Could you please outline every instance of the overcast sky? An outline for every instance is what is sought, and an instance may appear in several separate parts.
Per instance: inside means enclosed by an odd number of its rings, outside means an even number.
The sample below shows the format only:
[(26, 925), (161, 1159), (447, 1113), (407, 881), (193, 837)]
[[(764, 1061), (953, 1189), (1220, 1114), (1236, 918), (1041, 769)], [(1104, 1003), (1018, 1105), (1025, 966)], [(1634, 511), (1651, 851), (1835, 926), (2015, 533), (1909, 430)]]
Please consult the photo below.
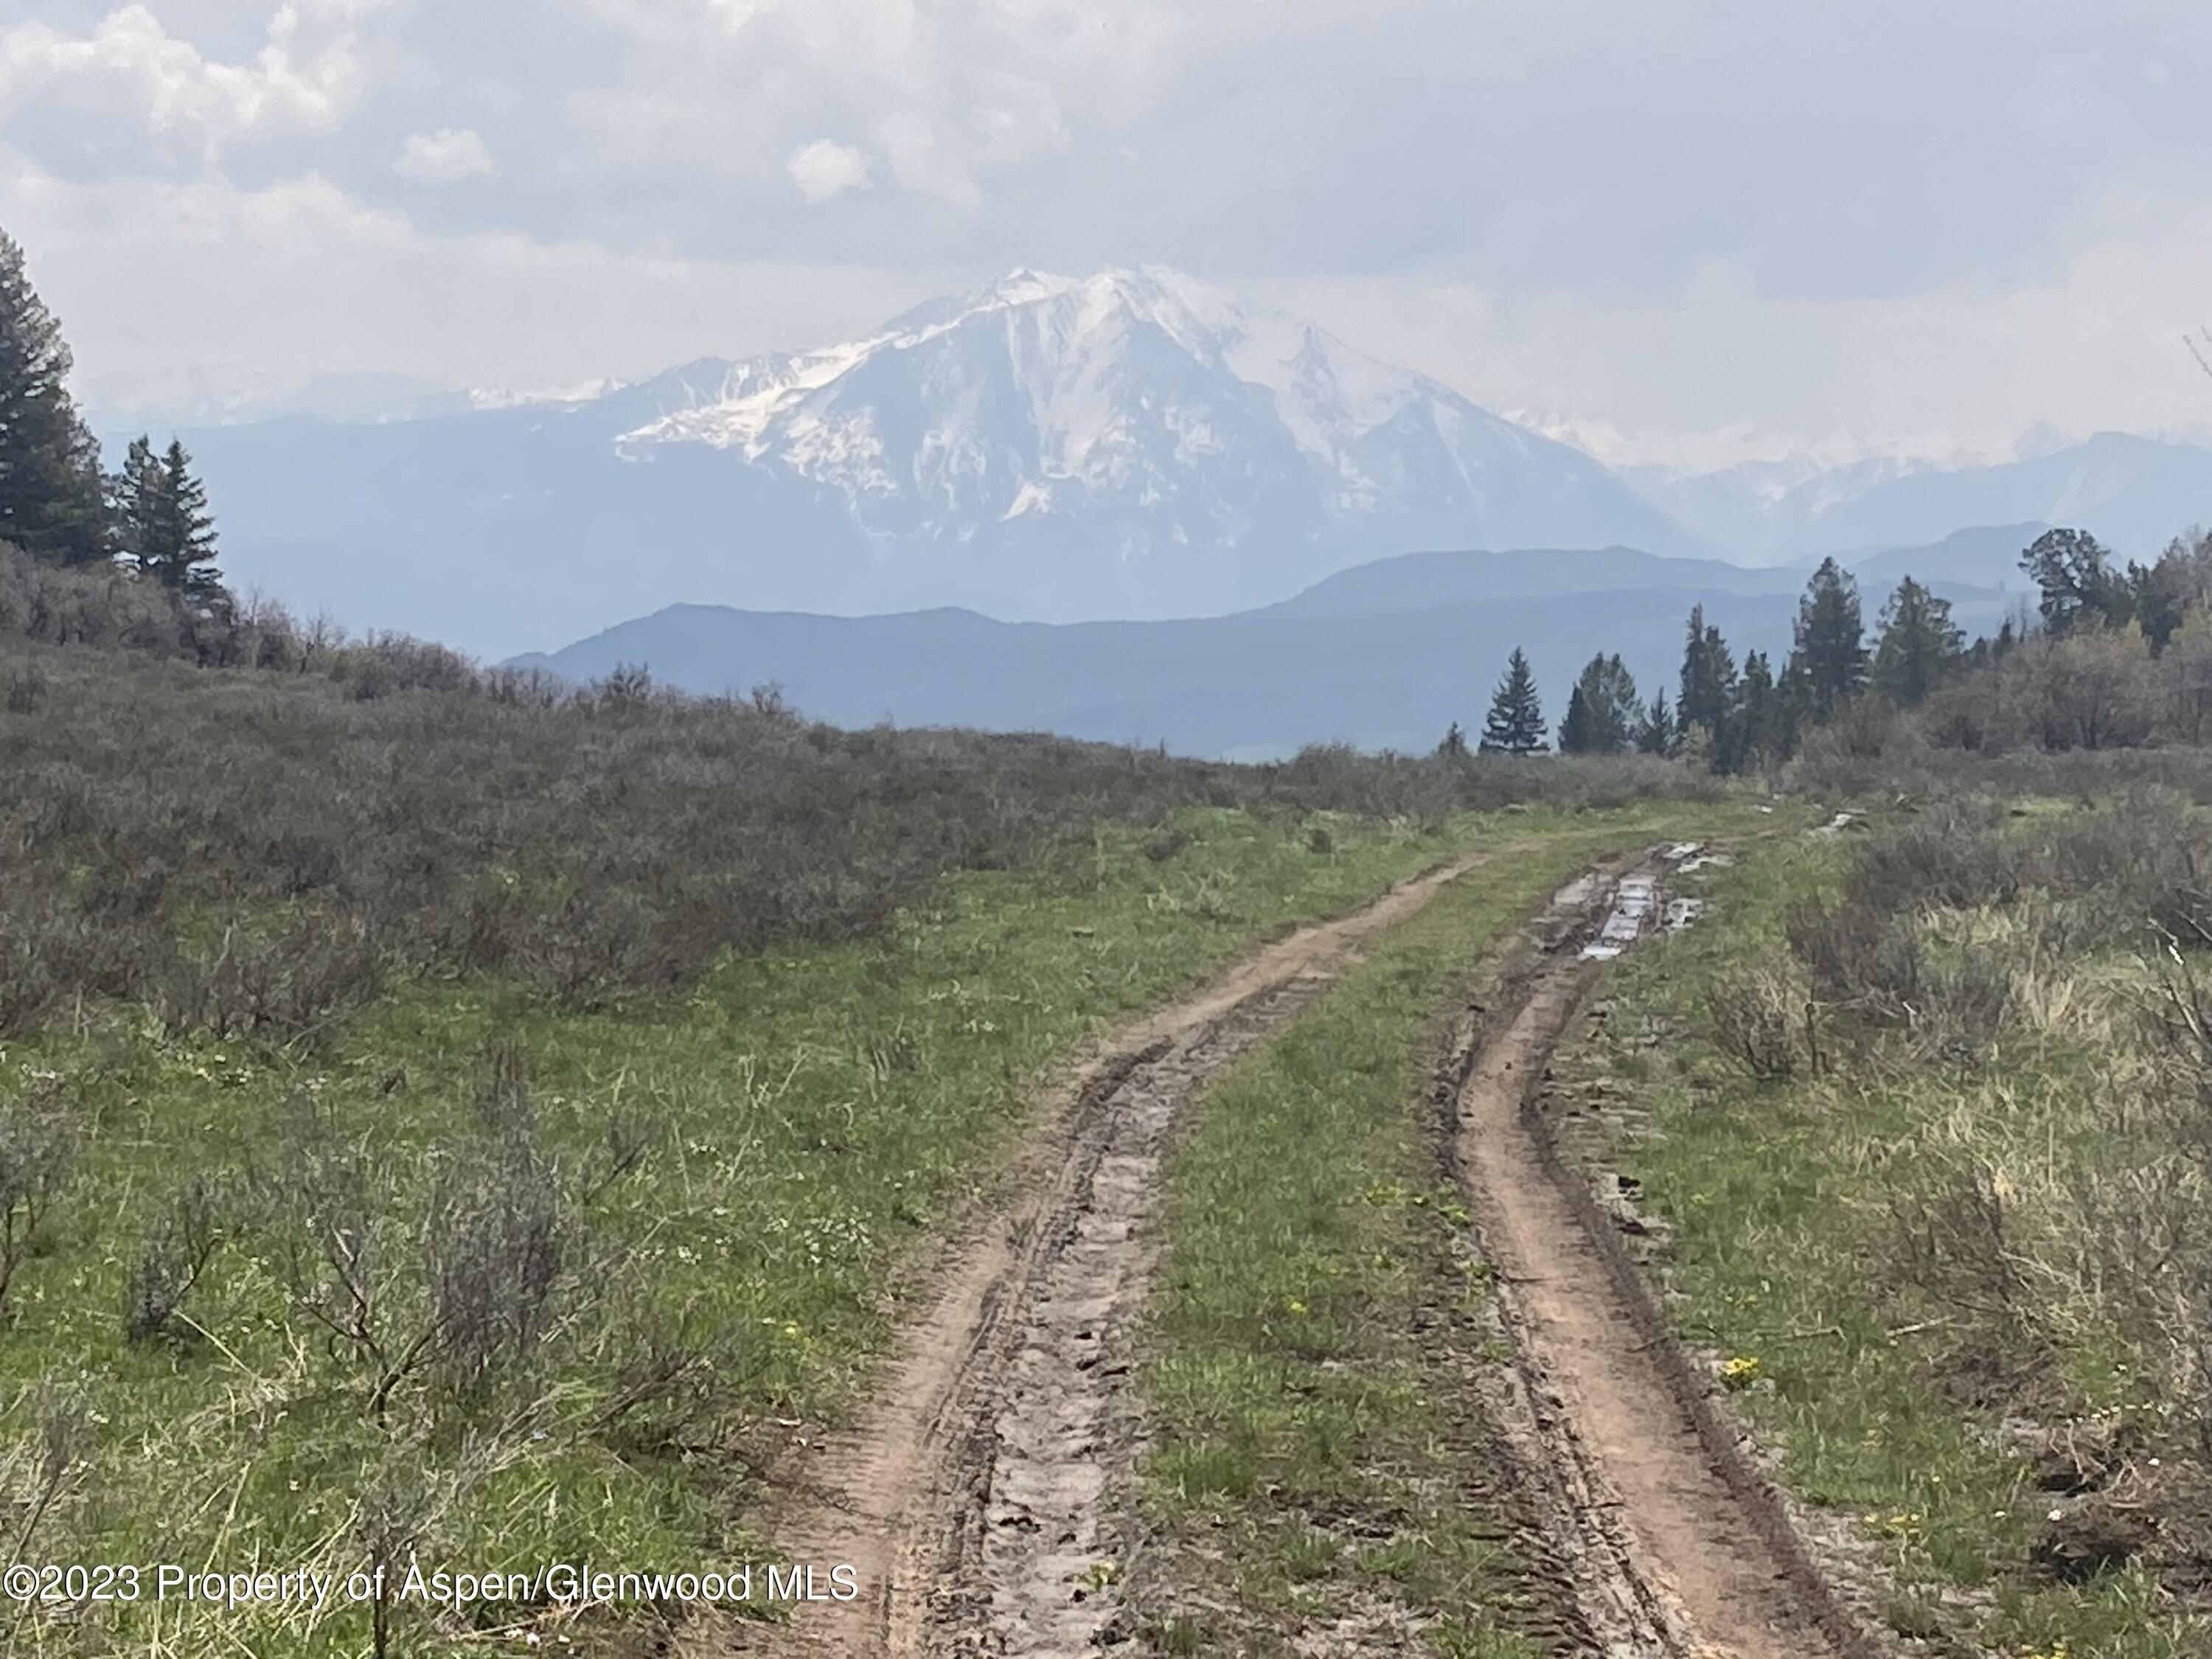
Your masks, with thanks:
[(391, 375), (396, 383), (534, 387), (826, 340), (1018, 264), (1064, 270), (1157, 260), (1281, 302), (1491, 404), (1610, 422), (1650, 456), (1721, 458), (1767, 435), (1997, 450), (2039, 420), (2074, 433), (2212, 424), (2212, 390), (2180, 339), (2212, 314), (2212, 10), (2197, 0), (35, 0), (0, 28), (0, 213), (78, 349), (81, 386), (97, 409), (283, 396), (313, 374)]

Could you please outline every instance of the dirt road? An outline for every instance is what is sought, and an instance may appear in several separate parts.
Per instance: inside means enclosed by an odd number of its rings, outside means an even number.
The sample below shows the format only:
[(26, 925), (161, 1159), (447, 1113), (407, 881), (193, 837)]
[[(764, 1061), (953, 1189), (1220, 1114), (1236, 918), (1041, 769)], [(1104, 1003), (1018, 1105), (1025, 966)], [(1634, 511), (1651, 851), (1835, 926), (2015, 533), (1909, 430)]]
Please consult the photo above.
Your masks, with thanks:
[(1085, 1653), (1115, 1618), (1114, 1565), (1121, 1557), (1103, 1493), (1118, 1487), (1129, 1463), (1128, 1334), (1155, 1259), (1149, 1223), (1176, 1119), (1209, 1076), (1275, 1032), (1382, 933), (1488, 856), (1474, 853), (1399, 885), (1352, 915), (1302, 929), (1258, 952), (1206, 986), (1118, 1033), (1050, 1104), (1001, 1187), (1002, 1202), (949, 1249), (929, 1310), (911, 1329), (872, 1404), (793, 1474), (797, 1498), (773, 1521), (781, 1553), (794, 1560), (854, 1565), (863, 1592), (853, 1603), (806, 1605), (787, 1626), (744, 1626), (733, 1638), (742, 1652), (851, 1656), (935, 1654), (1070, 1655)]
[[(1382, 933), (1480, 861), (1478, 854), (1401, 885), (1352, 916), (1300, 930), (1186, 998), (1120, 1032), (1050, 1104), (1001, 1186), (1002, 1201), (947, 1250), (933, 1297), (861, 1419), (785, 1474), (793, 1498), (772, 1520), (781, 1553), (799, 1561), (852, 1564), (864, 1592), (854, 1602), (805, 1606), (790, 1623), (719, 1633), (720, 1651), (896, 1659), (943, 1654), (1076, 1659), (1121, 1635), (1118, 1576), (1129, 1542), (1116, 1533), (1133, 1443), (1131, 1328), (1157, 1261), (1152, 1222), (1178, 1121), (1207, 1078), (1276, 1032)], [(1519, 1356), (1519, 1455), (1554, 1496), (1552, 1526), (1609, 1659), (1861, 1659), (1863, 1649), (1814, 1577), (1775, 1501), (1738, 1453), (1579, 1177), (1563, 1169), (1534, 1099), (1545, 1065), (1601, 969), (1579, 949), (1612, 888), (1593, 877), (1565, 890), (1522, 939), (1495, 953), (1484, 976), (1487, 1006), (1465, 1054), (1452, 1146)]]
[(1585, 1566), (1584, 1595), (1608, 1603), (1606, 1623), (1629, 1652), (1715, 1659), (1854, 1659), (1870, 1651), (1814, 1572), (1776, 1499), (1750, 1467), (1710, 1398), (1711, 1382), (1692, 1369), (1667, 1332), (1658, 1307), (1579, 1173), (1562, 1164), (1535, 1093), (1553, 1050), (1581, 1007), (1601, 968), (1556, 915), (1553, 945), (1517, 981), (1474, 1054), (1458, 1095), (1455, 1156), (1515, 1342), (1546, 1478), (1571, 1498), (1563, 1522), (1583, 1534), (1571, 1546)]

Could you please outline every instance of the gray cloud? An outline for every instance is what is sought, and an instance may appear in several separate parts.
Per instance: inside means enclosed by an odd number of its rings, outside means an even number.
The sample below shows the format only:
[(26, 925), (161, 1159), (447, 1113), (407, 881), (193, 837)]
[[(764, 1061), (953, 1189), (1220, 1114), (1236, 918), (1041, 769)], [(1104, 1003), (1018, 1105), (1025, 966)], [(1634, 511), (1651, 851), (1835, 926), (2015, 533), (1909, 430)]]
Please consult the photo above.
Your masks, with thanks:
[[(504, 272), (533, 293), (568, 272), (567, 307), (605, 288), (776, 270), (982, 273), (1022, 262), (1073, 268), (1154, 258), (1235, 281), (1308, 282), (1355, 328), (1370, 305), (1383, 333), (1406, 303), (1490, 340), (1409, 341), (1410, 355), (1503, 400), (1663, 403), (1630, 362), (1589, 372), (1573, 331), (1650, 355), (1709, 378), (1685, 400), (1781, 407), (1764, 363), (1726, 363), (1785, 338), (1804, 362), (1885, 314), (1901, 341), (1929, 317), (2045, 314), (2185, 293), (2212, 188), (2195, 160), (2212, 149), (2212, 24), (2179, 0), (2094, 9), (2071, 0), (1895, 0), (1783, 7), (1747, 0), (1394, 0), (1366, 8), (1273, 0), (33, 0), (31, 21), (0, 27), (0, 212), (100, 244), (133, 210), (248, 258), (416, 268)], [(432, 345), (468, 355), (440, 319), (470, 309), (434, 286), (414, 296)], [(1532, 354), (1553, 353), (1561, 387), (1481, 384)], [(751, 334), (758, 296), (731, 295), (724, 333)], [(1741, 314), (1733, 337), (1700, 296), (1723, 291)], [(546, 362), (549, 380), (633, 366)], [(2141, 317), (2146, 341), (2197, 318)], [(1930, 428), (1966, 418), (1955, 398), (1928, 411)], [(854, 293), (912, 287), (895, 275), (846, 285)], [(2134, 301), (2125, 301), (2130, 249), (2146, 262)], [(764, 309), (795, 318), (819, 308), (784, 296)], [(67, 269), (70, 246), (33, 250)]]

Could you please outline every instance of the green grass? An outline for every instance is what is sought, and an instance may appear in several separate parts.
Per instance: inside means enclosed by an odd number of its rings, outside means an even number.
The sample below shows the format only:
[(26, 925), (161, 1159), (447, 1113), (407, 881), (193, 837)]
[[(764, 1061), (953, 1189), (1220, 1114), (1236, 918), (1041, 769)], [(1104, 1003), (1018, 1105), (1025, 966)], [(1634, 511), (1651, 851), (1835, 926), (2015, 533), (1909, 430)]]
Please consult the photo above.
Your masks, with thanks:
[[(416, 984), (383, 1000), (313, 1059), (229, 1044), (169, 1045), (128, 1010), (89, 1008), (78, 1031), (11, 1045), (0, 1058), (0, 1096), (58, 1086), (88, 1126), (76, 1177), (53, 1212), (44, 1252), (21, 1272), (0, 1347), (1, 1495), (20, 1530), (38, 1494), (40, 1424), (71, 1420), (80, 1455), (21, 1553), (27, 1560), (279, 1569), (359, 1565), (363, 1504), (384, 1493), (418, 1522), (423, 1562), (483, 1571), (565, 1561), (684, 1569), (727, 1563), (768, 1544), (746, 1531), (752, 1462), (848, 1407), (902, 1310), (901, 1271), (921, 1241), (990, 1175), (1042, 1077), (1083, 1037), (1296, 923), (1341, 909), (1468, 845), (1580, 836), (1596, 821), (1534, 812), (1457, 820), (1438, 835), (1340, 818), (1271, 822), (1219, 811), (1188, 817), (1188, 842), (1112, 829), (1027, 871), (953, 877), (874, 940), (725, 961), (678, 1003), (611, 1016), (557, 1014), (499, 981)], [(470, 1133), (468, 1098), (488, 1044), (511, 1041), (527, 1056), (542, 1137), (573, 1173), (590, 1170), (611, 1118), (640, 1115), (653, 1143), (645, 1169), (597, 1200), (556, 1362), (493, 1401), (466, 1409), (410, 1382), (380, 1427), (366, 1409), (367, 1382), (287, 1300), (269, 1234), (242, 1216), (186, 1309), (205, 1340), (126, 1344), (120, 1314), (141, 1239), (185, 1176), (274, 1168), (289, 1101), (311, 1097), (394, 1187), (393, 1260), (410, 1259), (421, 1197)], [(273, 1654), (360, 1652), (366, 1615), (140, 1606), (30, 1616), (14, 1628), (20, 1650)], [(726, 1409), (693, 1425), (659, 1404), (662, 1432), (608, 1430), (602, 1418), (656, 1346), (712, 1360), (686, 1376)], [(434, 1626), (410, 1612), (403, 1634), (429, 1641)]]
[[(1953, 1651), (2072, 1656), (2072, 1659), (2166, 1659), (2201, 1650), (2207, 1632), (2185, 1624), (2138, 1570), (2073, 1588), (2038, 1580), (2027, 1560), (2051, 1501), (2000, 1431), (2000, 1407), (1972, 1401), (1947, 1322), (1899, 1312), (1898, 1288), (1885, 1268), (1897, 1223), (1893, 1200), (1914, 1188), (1922, 1160), (1951, 1156), (1996, 1128), (2038, 1141), (2054, 1164), (2072, 1136), (2091, 1133), (2110, 1055), (2079, 1041), (2014, 1042), (1987, 1078), (1936, 1067), (1853, 1066), (1820, 1081), (1753, 1082), (1726, 1063), (1708, 1037), (1704, 998), (1744, 964), (1781, 958), (1783, 914), (1794, 899), (1833, 890), (1848, 851), (1838, 837), (1771, 847), (1711, 878), (1712, 904), (1705, 922), (1625, 962), (1613, 987), (1611, 1015), (1556, 1063), (1563, 1088), (1597, 1088), (1639, 1115), (1620, 1119), (1611, 1158), (1644, 1183), (1643, 1204), (1673, 1228), (1664, 1264), (1678, 1327), (1691, 1344), (1756, 1364), (1756, 1380), (1734, 1397), (1779, 1460), (1784, 1483), (1855, 1539), (1894, 1587), (1883, 1610), (1901, 1632), (1944, 1632)], [(2076, 1384), (2111, 1370), (2114, 1357), (2086, 1342), (2074, 1355)]]
[(1164, 1222), (1165, 1268), (1152, 1296), (1143, 1391), (1155, 1438), (1141, 1474), (1143, 1503), (1161, 1539), (1139, 1590), (1151, 1641), (1160, 1651), (1273, 1655), (1302, 1651), (1291, 1639), (1388, 1609), (1419, 1621), (1427, 1651), (1466, 1659), (1517, 1659), (1545, 1651), (1540, 1635), (1562, 1591), (1514, 1547), (1519, 1519), (1501, 1480), (1476, 1372), (1502, 1361), (1483, 1318), (1487, 1282), (1468, 1245), (1468, 1217), (1438, 1165), (1437, 1130), (1425, 1100), (1437, 1024), (1491, 950), (1592, 856), (1664, 837), (1723, 833), (1755, 821), (1741, 808), (1640, 813), (1556, 834), (1473, 872), (1389, 935), (1275, 1041), (1231, 1069), (1206, 1091), (1198, 1130), (1172, 1163)]

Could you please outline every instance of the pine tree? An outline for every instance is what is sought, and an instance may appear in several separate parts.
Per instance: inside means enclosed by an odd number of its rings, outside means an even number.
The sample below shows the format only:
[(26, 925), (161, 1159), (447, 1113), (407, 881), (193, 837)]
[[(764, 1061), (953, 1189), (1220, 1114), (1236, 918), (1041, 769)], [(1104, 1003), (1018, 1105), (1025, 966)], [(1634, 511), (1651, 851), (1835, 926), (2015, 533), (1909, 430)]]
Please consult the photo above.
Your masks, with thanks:
[(0, 231), (0, 541), (12, 542), (35, 557), (64, 564), (92, 564), (109, 556), (108, 522), (98, 446), (75, 407), (65, 384), (74, 362), (56, 321), (29, 283), (22, 249)]
[(1596, 752), (1596, 741), (1589, 702), (1582, 682), (1578, 681), (1571, 690), (1566, 712), (1560, 724), (1558, 735), (1558, 747), (1561, 754), (1585, 754)]
[(1495, 692), (1479, 748), (1483, 753), (1529, 756), (1545, 748), (1545, 726), (1535, 683), (1523, 651), (1516, 647)]
[(1791, 666), (1801, 670), (1813, 716), (1823, 721), (1863, 688), (1868, 672), (1869, 653), (1864, 645), (1863, 620), (1856, 580), (1830, 556), (1819, 566), (1800, 605)]
[(2212, 605), (2212, 538), (2199, 532), (2194, 541), (2176, 538), (2156, 562), (2148, 566), (2130, 561), (2124, 579), (2130, 615), (2142, 629), (2154, 653), (2160, 653), (2191, 615)]
[(1951, 620), (1951, 605), (1908, 575), (1903, 578), (1883, 608), (1871, 672), (1872, 684), (1901, 707), (1916, 707), (1959, 669), (1965, 654), (1964, 634)]
[(2125, 579), (2112, 568), (2106, 550), (2088, 532), (2062, 527), (2045, 532), (2023, 552), (2020, 568), (2036, 582), (2040, 592), (2039, 608), (2045, 632), (2062, 638), (2085, 624), (2124, 625), (2130, 617), (2130, 597)]
[(1455, 720), (1450, 725), (1443, 738), (1440, 741), (1435, 752), (1437, 757), (1449, 760), (1463, 759), (1468, 752), (1465, 735), (1461, 725)]
[(219, 573), (209, 564), (215, 554), (216, 537), (204, 485), (190, 471), (190, 455), (175, 440), (152, 469), (150, 497), (142, 508), (142, 527), (136, 555), (140, 568), (187, 599), (205, 605), (223, 600)]
[(1656, 692), (1638, 726), (1635, 739), (1637, 750), (1642, 754), (1662, 757), (1674, 755), (1677, 746), (1676, 722), (1668, 707), (1664, 687)]
[(1571, 696), (1567, 714), (1559, 729), (1559, 746), (1562, 753), (1613, 754), (1625, 750), (1633, 739), (1643, 711), (1633, 678), (1619, 655), (1599, 654), (1592, 658), (1582, 672)]
[(108, 483), (115, 553), (122, 559), (143, 572), (150, 567), (151, 522), (166, 482), (162, 465), (147, 435), (131, 441), (122, 469)]
[(1768, 657), (1764, 652), (1752, 651), (1745, 658), (1739, 690), (1737, 714), (1732, 724), (1736, 736), (1729, 771), (1748, 770), (1786, 757), (1778, 719), (1780, 707)]
[(1736, 671), (1733, 657), (1717, 626), (1706, 623), (1701, 605), (1694, 607), (1690, 614), (1675, 714), (1677, 732), (1686, 738), (1692, 730), (1703, 730), (1710, 744), (1719, 745), (1735, 702)]

